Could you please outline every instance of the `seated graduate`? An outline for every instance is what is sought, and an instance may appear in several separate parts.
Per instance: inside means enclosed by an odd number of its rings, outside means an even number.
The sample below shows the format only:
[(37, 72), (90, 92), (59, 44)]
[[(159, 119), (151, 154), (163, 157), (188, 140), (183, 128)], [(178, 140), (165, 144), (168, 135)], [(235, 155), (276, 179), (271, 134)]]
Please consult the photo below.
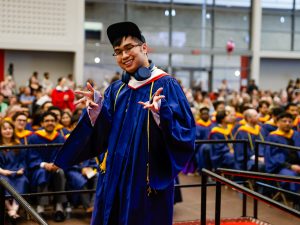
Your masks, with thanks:
[(289, 113), (293, 116), (293, 129), (299, 132), (300, 132), (300, 118), (297, 104), (295, 103), (288, 103), (285, 108), (285, 111)]
[(72, 123), (73, 122), (72, 115), (68, 112), (62, 112), (61, 121), (60, 119), (60, 124), (63, 125), (64, 128), (70, 132), (74, 129), (74, 127)]
[(59, 108), (55, 106), (50, 106), (48, 110), (49, 112), (53, 112), (56, 116), (57, 119), (55, 129), (57, 131), (63, 136), (65, 136), (70, 133), (70, 131), (64, 127), (61, 123), (62, 115), (62, 110)]
[[(38, 192), (47, 192), (48, 190), (59, 191), (64, 191), (66, 182), (65, 178), (64, 171), (53, 164), (54, 158), (58, 151), (58, 148), (52, 148), (46, 147), (44, 148), (35, 149), (30, 149), (28, 153), (28, 165), (31, 177), (31, 181), (32, 189)], [(55, 130), (55, 127), (57, 119), (56, 115), (52, 112), (45, 112), (42, 116), (42, 122), (41, 124), (43, 129), (37, 131), (31, 135), (28, 141), (28, 144), (45, 144), (64, 143), (65, 141), (64, 137), (60, 133)], [(54, 196), (55, 209), (54, 220), (60, 222), (65, 219), (63, 206), (62, 203), (66, 202), (66, 198), (63, 194)], [(44, 213), (44, 207), (49, 204), (49, 200), (48, 196), (43, 196), (41, 197), (37, 197), (37, 212), (43, 215)]]
[[(233, 145), (230, 143), (214, 143), (216, 144), (211, 144), (211, 148), (210, 154), (213, 167), (215, 169), (222, 167), (223, 168), (234, 168), (234, 152)], [(221, 111), (217, 112), (216, 116), (216, 120), (217, 126), (213, 127), (209, 136), (210, 141), (211, 140), (233, 140), (232, 129), (228, 125), (231, 121), (230, 115), (224, 110), (225, 111)], [(234, 120), (235, 120), (235, 116), (232, 116)]]
[(269, 120), (270, 118), (269, 110), (270, 104), (268, 101), (262, 100), (260, 102), (259, 100), (258, 108), (259, 118), (259, 122), (263, 124)]
[[(70, 190), (82, 190), (95, 189), (97, 184), (98, 176), (98, 172), (99, 166), (96, 161), (95, 159), (90, 159), (83, 162), (73, 166), (65, 170), (65, 174), (67, 182), (67, 189)], [(93, 211), (93, 207), (95, 194), (94, 193), (92, 194), (89, 193), (85, 194), (72, 194), (70, 198), (71, 198), (71, 203), (76, 206), (77, 205), (81, 203), (86, 211), (87, 213), (91, 213)]]
[(275, 107), (271, 109), (271, 119), (263, 124), (262, 126), (266, 136), (271, 132), (277, 130), (277, 119), (278, 115), (282, 113), (283, 111), (284, 113), (284, 109), (281, 107)]
[[(14, 187), (18, 193), (22, 194), (27, 192), (29, 183), (27, 178), (25, 174), (26, 170), (26, 150), (18, 149), (8, 149), (6, 150), (0, 150), (0, 177), (8, 181), (8, 183)], [(14, 132), (14, 126), (11, 121), (3, 120), (0, 124), (0, 145), (4, 146), (15, 145), (19, 145), (20, 143), (16, 136)], [(8, 216), (14, 220), (20, 217), (18, 213), (19, 205), (13, 198), (9, 200), (5, 200), (5, 204), (8, 211)]]
[[(200, 112), (199, 116), (200, 116), (199, 120), (196, 121), (196, 140), (208, 140), (209, 134), (211, 130), (215, 125), (210, 119), (209, 112), (209, 108), (206, 106), (204, 106), (200, 108)], [(196, 144), (196, 151), (195, 155), (197, 163), (197, 169), (199, 173), (201, 172), (202, 168), (209, 168), (212, 166), (207, 164), (209, 164), (209, 160), (207, 160), (210, 156), (210, 152), (209, 154), (210, 149), (209, 145), (205, 144)]]
[[(253, 170), (254, 168), (255, 153), (254, 149), (256, 140), (265, 141), (264, 133), (262, 129), (258, 124), (258, 112), (254, 109), (247, 109), (244, 113), (244, 117), (246, 124), (239, 127), (235, 136), (235, 140), (245, 139), (243, 140), (248, 140), (247, 149), (247, 168), (244, 168), (244, 150), (243, 143), (234, 143), (234, 152), (235, 158), (236, 168), (240, 170), (246, 169), (247, 170)], [(258, 164), (259, 171), (264, 171), (264, 146), (259, 145), (259, 154), (258, 158), (259, 166)]]
[(12, 118), (13, 121), (15, 126), (15, 132), (17, 137), (20, 141), (22, 144), (26, 145), (28, 144), (28, 140), (29, 136), (33, 133), (31, 130), (27, 130), (26, 127), (28, 117), (27, 114), (26, 114), (22, 112), (18, 112), (14, 114)]
[[(274, 146), (267, 145), (265, 152), (265, 156), (266, 172), (280, 174), (288, 176), (300, 176), (300, 152), (298, 152)], [(300, 134), (292, 129), (293, 121), (293, 116), (289, 113), (284, 112), (277, 117), (278, 130), (271, 132), (267, 138), (267, 141), (287, 145), (295, 146), (300, 148)], [(300, 188), (300, 185), (296, 183), (292, 183), (282, 183), (283, 187), (293, 192), (299, 192)], [(299, 198), (298, 203), (299, 205)]]

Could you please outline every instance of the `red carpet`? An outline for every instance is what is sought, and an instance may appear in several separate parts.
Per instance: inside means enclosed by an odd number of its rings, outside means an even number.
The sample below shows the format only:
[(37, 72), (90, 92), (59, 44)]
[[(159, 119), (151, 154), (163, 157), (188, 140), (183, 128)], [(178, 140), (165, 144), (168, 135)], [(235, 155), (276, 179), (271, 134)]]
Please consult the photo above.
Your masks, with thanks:
[[(263, 225), (271, 225), (268, 223), (264, 222), (251, 218), (238, 218), (236, 219), (222, 219), (221, 221), (221, 225), (258, 225), (256, 224)], [(197, 221), (192, 221), (176, 222), (172, 224), (174, 225), (200, 225), (200, 220), (195, 220)], [(213, 225), (215, 224), (213, 220), (211, 220), (206, 222), (206, 225)]]

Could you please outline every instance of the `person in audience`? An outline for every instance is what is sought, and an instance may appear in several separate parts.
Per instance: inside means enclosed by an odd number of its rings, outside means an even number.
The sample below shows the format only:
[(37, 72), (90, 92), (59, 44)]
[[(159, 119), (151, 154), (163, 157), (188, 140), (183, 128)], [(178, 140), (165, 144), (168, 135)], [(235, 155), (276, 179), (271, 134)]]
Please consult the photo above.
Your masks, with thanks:
[(8, 104), (4, 102), (4, 98), (5, 98), (3, 94), (1, 92), (0, 94), (0, 115), (2, 118), (5, 117), (7, 109), (8, 109)]
[[(75, 165), (65, 170), (66, 179), (67, 183), (68, 190), (80, 190), (95, 189), (97, 184), (98, 176), (98, 169), (99, 167), (95, 159), (89, 159), (77, 165)], [(87, 193), (89, 194), (72, 194), (71, 198), (71, 202), (75, 205), (78, 203), (82, 204), (86, 212), (87, 213), (91, 213), (93, 210), (93, 206), (94, 202), (95, 194), (91, 194)]]
[(62, 136), (65, 136), (70, 133), (70, 131), (64, 127), (61, 123), (62, 115), (62, 110), (59, 108), (55, 106), (52, 106), (48, 108), (49, 113), (50, 112), (52, 112), (56, 115), (57, 121), (55, 128), (55, 130), (59, 132)]
[[(210, 156), (213, 168), (216, 169), (220, 167), (229, 168), (233, 169), (235, 167), (234, 158), (234, 149), (232, 143), (215, 143), (217, 144), (212, 144), (210, 148)], [(227, 125), (231, 123), (230, 119), (229, 112), (223, 111), (218, 111), (216, 115), (216, 126), (212, 128), (212, 129), (209, 135), (209, 139), (212, 140), (233, 140), (232, 129), (233, 128)]]
[[(31, 185), (33, 190), (39, 192), (46, 192), (50, 189), (54, 191), (65, 191), (65, 183), (66, 183), (64, 171), (53, 164), (54, 158), (58, 151), (58, 148), (52, 148), (44, 147), (46, 148), (34, 149), (30, 149), (28, 155), (28, 164), (29, 170), (31, 177)], [(31, 135), (28, 141), (28, 144), (45, 144), (64, 143), (65, 141), (64, 137), (60, 133), (55, 130), (55, 126), (57, 121), (56, 115), (52, 112), (45, 112), (42, 116), (42, 129), (37, 131)], [(65, 218), (63, 204), (66, 200), (66, 196), (61, 195), (54, 196), (55, 209), (54, 220), (58, 222), (62, 222)], [(45, 206), (49, 204), (48, 198), (47, 196), (37, 197), (37, 212), (43, 216), (44, 216)]]
[[(266, 172), (279, 174), (287, 176), (300, 176), (300, 151), (294, 151), (279, 147), (270, 145), (267, 145), (265, 152), (265, 158)], [(277, 121), (278, 129), (272, 132), (268, 135), (267, 140), (268, 141), (280, 144), (293, 146), (300, 147), (300, 134), (292, 129), (293, 122), (294, 118), (292, 114), (284, 112), (277, 116)], [(299, 193), (300, 189), (300, 184), (295, 183), (291, 182), (282, 183), (283, 187), (295, 193)], [(300, 204), (299, 199), (295, 199), (294, 204), (299, 208)]]
[(67, 86), (66, 82), (66, 78), (60, 77), (58, 80), (58, 84), (55, 89), (53, 89), (51, 96), (53, 105), (63, 110), (67, 108), (68, 108), (73, 112), (75, 108), (74, 102), (75, 96), (73, 91)]
[(22, 106), (31, 107), (33, 102), (35, 99), (36, 98), (32, 95), (29, 87), (26, 87), (23, 94), (21, 95), (19, 100)]
[(267, 122), (270, 118), (269, 111), (270, 103), (268, 101), (262, 100), (263, 101), (259, 101), (258, 109), (259, 115), (259, 122), (263, 124), (263, 123)]
[[(211, 130), (215, 125), (215, 124), (211, 122), (209, 114), (209, 108), (205, 106), (203, 106), (199, 111), (200, 118), (196, 122), (196, 140), (208, 140), (209, 134)], [(196, 144), (196, 150), (195, 154), (197, 162), (197, 169), (199, 173), (201, 172), (202, 168), (211, 168), (209, 157), (210, 157), (210, 148), (208, 144)]]
[(293, 103), (288, 103), (286, 107), (285, 106), (285, 111), (289, 113), (293, 116), (293, 129), (299, 132), (300, 132), (300, 120), (298, 108), (297, 104)]
[(13, 115), (12, 119), (14, 123), (15, 127), (15, 132), (16, 136), (22, 144), (28, 145), (28, 139), (30, 135), (32, 135), (33, 132), (30, 130), (28, 130), (25, 128), (27, 123), (28, 117), (24, 112), (18, 112), (14, 115)]
[(276, 130), (277, 128), (277, 116), (283, 112), (284, 112), (284, 109), (281, 107), (275, 107), (271, 109), (271, 119), (263, 124), (262, 126), (266, 136), (271, 132)]
[(7, 75), (4, 80), (5, 81), (1, 81), (0, 86), (0, 93), (2, 93), (6, 100), (11, 96), (15, 94), (16, 90), (16, 85), (14, 80), (12, 76), (11, 75)]
[[(26, 150), (20, 149), (9, 149), (5, 150), (0, 150), (0, 177), (8, 181), (9, 184), (13, 186), (18, 193), (21, 194), (26, 193), (28, 190), (29, 183), (27, 178), (25, 174), (27, 169), (26, 166)], [(20, 143), (16, 136), (14, 132), (14, 127), (13, 123), (7, 120), (3, 120), (0, 124), (0, 145), (3, 146), (19, 145)], [(8, 216), (14, 220), (20, 217), (18, 213), (19, 205), (15, 199), (8, 199), (10, 200), (5, 200), (5, 204), (8, 211)]]
[[(235, 139), (241, 139), (248, 140), (247, 149), (247, 155), (248, 156), (244, 156), (244, 152), (243, 143), (235, 143), (234, 145), (235, 167), (240, 170), (246, 169), (247, 170), (254, 170), (254, 163), (255, 157), (254, 153), (255, 141), (258, 140), (263, 141), (265, 140), (264, 133), (260, 126), (258, 124), (258, 112), (254, 109), (249, 109), (244, 112), (244, 116), (246, 124), (239, 127), (235, 136)], [(259, 166), (259, 172), (264, 170), (264, 145), (259, 145), (259, 154), (258, 158)], [(244, 167), (244, 158), (247, 157), (247, 168)]]
[(30, 94), (32, 95), (35, 93), (33, 92), (39, 89), (39, 88), (43, 88), (42, 87), (39, 82), (38, 77), (38, 72), (36, 71), (35, 70), (29, 79), (28, 86), (30, 89)]
[(63, 112), (61, 118), (60, 122), (66, 130), (67, 129), (70, 133), (73, 129), (72, 122), (72, 115), (68, 112)]
[(53, 82), (51, 81), (49, 72), (45, 72), (44, 75), (44, 77), (42, 83), (42, 87), (43, 93), (50, 93), (48, 92), (52, 91), (53, 87)]

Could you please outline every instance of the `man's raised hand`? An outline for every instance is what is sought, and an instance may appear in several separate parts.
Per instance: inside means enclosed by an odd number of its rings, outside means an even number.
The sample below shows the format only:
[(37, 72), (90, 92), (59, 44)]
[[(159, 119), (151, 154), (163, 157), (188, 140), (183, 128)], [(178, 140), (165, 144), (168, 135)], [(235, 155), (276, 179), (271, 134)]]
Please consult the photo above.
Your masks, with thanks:
[(89, 106), (93, 108), (93, 107), (97, 107), (98, 106), (94, 101), (94, 94), (95, 90), (89, 82), (87, 82), (87, 87), (88, 91), (78, 91), (80, 90), (75, 91), (76, 94), (80, 94), (84, 96), (83, 97), (75, 102), (74, 104), (76, 105), (80, 103), (82, 103), (84, 102), (87, 108)]
[(162, 86), (161, 88), (158, 89), (154, 94), (150, 100), (151, 101), (143, 102), (139, 101), (138, 103), (144, 106), (143, 108), (145, 109), (149, 109), (154, 112), (159, 112), (159, 107), (160, 107), (159, 103), (161, 99), (165, 98), (165, 96), (164, 95), (160, 95), (163, 90)]

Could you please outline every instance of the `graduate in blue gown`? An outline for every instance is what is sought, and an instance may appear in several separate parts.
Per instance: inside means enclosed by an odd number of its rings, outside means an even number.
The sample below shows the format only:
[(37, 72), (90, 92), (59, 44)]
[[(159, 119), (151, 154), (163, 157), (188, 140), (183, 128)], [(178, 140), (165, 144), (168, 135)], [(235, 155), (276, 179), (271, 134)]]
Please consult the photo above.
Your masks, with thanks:
[(21, 144), (26, 145), (28, 144), (28, 139), (30, 135), (32, 135), (33, 132), (31, 130), (27, 130), (26, 127), (27, 122), (28, 118), (28, 117), (25, 113), (21, 112), (18, 112), (13, 115), (12, 120), (14, 121), (15, 127), (15, 132), (18, 139), (20, 140)]
[[(98, 173), (99, 165), (97, 164), (95, 159), (90, 159), (83, 162), (73, 166), (65, 170), (65, 174), (67, 183), (67, 186), (68, 190), (80, 190), (95, 189), (96, 187), (98, 177)], [(80, 202), (82, 204), (87, 213), (89, 213), (93, 211), (94, 194), (86, 193), (88, 194), (72, 194), (72, 196), (70, 196), (72, 204), (77, 206)]]
[[(199, 120), (196, 121), (196, 140), (208, 140), (209, 134), (211, 130), (215, 125), (210, 119), (209, 114), (209, 108), (205, 106), (201, 108), (200, 109), (200, 116)], [(197, 169), (199, 173), (201, 172), (202, 168), (204, 168), (211, 169), (210, 158), (210, 145), (208, 144), (197, 144), (196, 147), (196, 151), (195, 155), (197, 163)]]
[[(7, 182), (15, 188), (18, 193), (22, 194), (27, 192), (29, 183), (26, 174), (26, 150), (18, 149), (8, 149), (6, 150), (0, 150), (0, 177), (8, 181)], [(14, 132), (14, 125), (10, 121), (4, 120), (0, 123), (0, 145), (4, 146), (15, 145), (21, 144), (17, 138)], [(6, 200), (5, 203), (8, 211), (8, 215), (13, 219), (17, 219), (19, 217), (18, 213), (19, 205), (13, 198), (12, 200)]]
[[(28, 158), (28, 165), (30, 174), (30, 178), (33, 191), (42, 192), (46, 192), (50, 189), (54, 191), (64, 191), (66, 182), (65, 178), (64, 171), (53, 164), (54, 158), (58, 152), (58, 148), (50, 148), (46, 147), (46, 148), (33, 149), (29, 149)], [(41, 117), (42, 121), (42, 125), (43, 129), (37, 131), (31, 135), (29, 139), (28, 144), (53, 144), (64, 143), (65, 139), (59, 132), (55, 130), (56, 121), (57, 121), (56, 115), (52, 112), (46, 112)], [(65, 219), (63, 205), (62, 205), (66, 200), (66, 196), (62, 195), (54, 196), (55, 211), (54, 218), (55, 222), (60, 222)], [(40, 197), (37, 197), (37, 212), (43, 215), (45, 208), (45, 206), (49, 204), (48, 196), (44, 196)]]
[(139, 29), (133, 22), (123, 22), (108, 26), (107, 33), (114, 49), (114, 55), (118, 64), (124, 71), (122, 79), (111, 84), (106, 90), (103, 98), (88, 84), (89, 92), (76, 92), (85, 95), (81, 101), (85, 101), (88, 108), (88, 113), (84, 113), (78, 124), (69, 137), (55, 160), (56, 165), (65, 168), (84, 160), (101, 154), (108, 150), (105, 173), (103, 179), (99, 179), (91, 224), (96, 225), (172, 225), (174, 193), (174, 179), (182, 169), (193, 153), (195, 138), (195, 122), (186, 98), (179, 84), (175, 79), (156, 67), (152, 62), (148, 60), (147, 45)]
[[(211, 148), (210, 155), (212, 163), (214, 169), (221, 168), (227, 168), (234, 169), (235, 164), (234, 163), (234, 151), (232, 143), (217, 143), (215, 144), (211, 144)], [(217, 126), (213, 127), (209, 137), (210, 140), (233, 140), (233, 136), (231, 132), (232, 130), (232, 125), (230, 128), (228, 125), (230, 121), (229, 120), (229, 115), (227, 115), (226, 111), (219, 111), (216, 115), (216, 120)]]
[[(265, 137), (262, 128), (258, 124), (258, 114), (256, 110), (252, 109), (247, 109), (244, 114), (244, 119), (245, 117), (246, 124), (239, 127), (235, 136), (235, 139), (238, 140), (242, 139), (244, 140), (248, 140), (247, 149), (247, 168), (244, 168), (244, 148), (243, 143), (238, 143), (234, 144), (234, 149), (235, 163), (236, 163), (235, 167), (240, 170), (254, 170), (255, 154), (254, 156), (255, 151), (254, 149), (256, 140), (264, 141)], [(264, 145), (259, 145), (258, 167), (259, 171), (264, 171)]]
[(262, 127), (264, 131), (266, 136), (268, 136), (269, 133), (274, 131), (277, 130), (277, 126), (276, 124), (278, 115), (282, 113), (283, 111), (284, 113), (284, 109), (281, 107), (274, 107), (273, 109), (272, 107), (271, 114), (271, 119), (263, 124)]
[[(266, 172), (270, 173), (274, 173), (289, 176), (300, 176), (300, 152), (290, 150), (283, 148), (268, 145), (266, 148), (265, 154)], [(267, 138), (267, 141), (287, 145), (295, 146), (300, 148), (300, 134), (292, 129), (293, 117), (290, 113), (283, 113), (278, 116), (278, 123), (277, 121), (278, 129), (275, 131), (271, 132)], [(288, 183), (283, 183), (283, 187), (293, 192), (300, 192), (300, 184), (292, 183)]]

